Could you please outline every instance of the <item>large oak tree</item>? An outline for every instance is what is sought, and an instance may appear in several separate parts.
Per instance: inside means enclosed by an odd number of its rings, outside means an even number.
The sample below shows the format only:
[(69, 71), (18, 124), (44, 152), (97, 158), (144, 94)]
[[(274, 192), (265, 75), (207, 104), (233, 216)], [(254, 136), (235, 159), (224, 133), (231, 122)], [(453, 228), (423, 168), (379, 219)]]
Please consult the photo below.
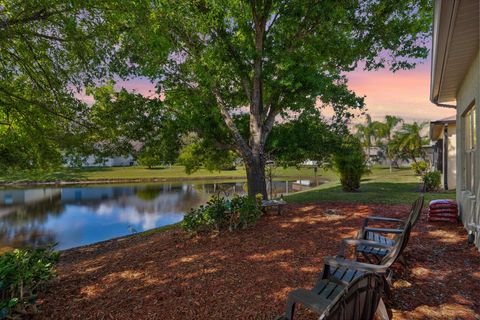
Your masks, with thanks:
[[(137, 74), (148, 76), (157, 81), (158, 88), (165, 96), (165, 104), (175, 110), (216, 119), (212, 127), (223, 127), (230, 143), (224, 146), (237, 152), (245, 161), (249, 195), (260, 193), (266, 196), (265, 173), (265, 146), (278, 117), (301, 113), (319, 103), (333, 107), (340, 118), (347, 108), (363, 108), (363, 99), (348, 89), (345, 73), (353, 70), (360, 65), (369, 70), (388, 67), (393, 71), (414, 67), (416, 59), (426, 58), (428, 51), (425, 47), (431, 24), (431, 9), (428, 0), (389, 1), (335, 0), (291, 0), (287, 1), (259, 0), (236, 0), (220, 1), (206, 0), (182, 1), (158, 0), (152, 9), (148, 29), (140, 45), (129, 43), (128, 63)], [(248, 131), (239, 128), (236, 116), (242, 113), (248, 113)], [(217, 142), (225, 142), (225, 137), (217, 136)], [(166, 47), (168, 51), (167, 60), (163, 59)], [(206, 133), (199, 131), (200, 137)]]
[[(425, 41), (429, 34), (431, 22), (430, 0), (381, 0), (377, 1), (359, 0), (260, 0), (198, 0), (184, 1), (164, 0), (146, 1), (30, 0), (9, 2), (9, 6), (0, 8), (0, 61), (0, 119), (2, 127), (30, 129), (29, 122), (38, 127), (37, 134), (55, 122), (52, 117), (62, 118), (60, 129), (54, 127), (53, 134), (87, 125), (89, 117), (82, 114), (91, 110), (74, 99), (72, 88), (97, 84), (96, 80), (114, 76), (146, 76), (155, 81), (163, 99), (159, 105), (170, 113), (168, 118), (180, 121), (183, 129), (196, 133), (205, 144), (216, 150), (233, 150), (243, 158), (246, 166), (249, 194), (266, 194), (265, 175), (265, 148), (271, 132), (280, 117), (289, 118), (314, 108), (318, 104), (332, 106), (340, 121), (348, 108), (363, 108), (363, 99), (348, 89), (345, 73), (360, 66), (369, 69), (388, 67), (393, 71), (414, 66), (416, 59), (427, 57)], [(44, 114), (48, 117), (38, 123)]]

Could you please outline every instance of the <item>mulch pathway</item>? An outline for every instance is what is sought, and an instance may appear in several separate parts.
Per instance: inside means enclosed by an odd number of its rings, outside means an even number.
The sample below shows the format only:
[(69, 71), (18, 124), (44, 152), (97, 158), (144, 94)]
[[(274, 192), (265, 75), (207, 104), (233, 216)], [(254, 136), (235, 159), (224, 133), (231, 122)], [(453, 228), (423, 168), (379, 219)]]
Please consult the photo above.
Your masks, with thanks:
[[(192, 237), (179, 229), (118, 239), (64, 252), (58, 267), (58, 276), (40, 298), (39, 312), (35, 319), (272, 319), (282, 313), (288, 291), (298, 287), (311, 287), (323, 266), (323, 257), (337, 253), (342, 237), (354, 236), (366, 215), (405, 216), (410, 206), (399, 205), (393, 206), (328, 203), (323, 204), (288, 205), (282, 216), (265, 215), (253, 229)], [(466, 233), (462, 226), (443, 223), (427, 223), (424, 215), (414, 230), (405, 254), (409, 266), (406, 271), (399, 270), (394, 286), (392, 299), (388, 303), (394, 319), (480, 319), (480, 252), (466, 244)], [(313, 319), (311, 315), (301, 311), (300, 315)]]

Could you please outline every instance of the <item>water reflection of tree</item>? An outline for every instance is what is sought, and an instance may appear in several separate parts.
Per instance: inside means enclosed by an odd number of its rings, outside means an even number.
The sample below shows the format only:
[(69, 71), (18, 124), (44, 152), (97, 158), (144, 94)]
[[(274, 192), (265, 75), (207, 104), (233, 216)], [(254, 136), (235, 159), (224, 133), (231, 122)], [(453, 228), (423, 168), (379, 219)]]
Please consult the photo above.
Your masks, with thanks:
[(56, 238), (53, 232), (44, 228), (44, 224), (50, 216), (59, 216), (64, 212), (64, 207), (61, 202), (61, 196), (59, 194), (46, 199), (20, 206), (0, 219), (0, 243), (6, 245), (14, 247), (37, 246), (43, 246), (55, 242)]
[(164, 189), (157, 186), (148, 186), (143, 188), (139, 188), (135, 190), (135, 194), (139, 199), (147, 201), (151, 201), (155, 199), (162, 193), (162, 189)]

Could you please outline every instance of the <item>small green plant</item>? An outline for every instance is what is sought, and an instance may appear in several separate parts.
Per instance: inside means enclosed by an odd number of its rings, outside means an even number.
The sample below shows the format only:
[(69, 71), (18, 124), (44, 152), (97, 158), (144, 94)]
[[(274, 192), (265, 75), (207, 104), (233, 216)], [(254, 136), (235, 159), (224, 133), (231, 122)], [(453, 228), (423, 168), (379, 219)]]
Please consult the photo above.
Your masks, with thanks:
[(428, 166), (427, 162), (426, 162), (422, 160), (411, 164), (411, 167), (414, 171), (416, 175), (421, 176), (425, 174), (427, 172)]
[(361, 178), (365, 174), (369, 172), (365, 159), (365, 155), (360, 140), (353, 136), (349, 135), (344, 137), (339, 147), (333, 155), (333, 164), (340, 174), (340, 180), (343, 191), (350, 192), (359, 191)]
[(203, 231), (229, 229), (230, 231), (241, 228), (246, 228), (254, 224), (262, 214), (258, 199), (235, 195), (232, 199), (229, 199), (215, 195), (206, 204), (191, 210), (185, 215), (181, 226), (186, 230), (192, 232), (198, 232)]
[(19, 314), (27, 314), (36, 312), (35, 304), (38, 292), (42, 289), (46, 282), (54, 276), (54, 268), (59, 256), (58, 252), (53, 251), (51, 246), (47, 248), (27, 249), (17, 249), (0, 256), (0, 319), (9, 318), (13, 318)]
[(429, 171), (424, 174), (422, 178), (424, 185), (425, 191), (428, 192), (435, 191), (439, 189), (441, 184), (441, 173), (438, 171)]
[(235, 195), (231, 201), (231, 207), (229, 229), (232, 230), (240, 228), (244, 229), (256, 223), (262, 213), (259, 203), (257, 198), (253, 198), (245, 196), (239, 196)]

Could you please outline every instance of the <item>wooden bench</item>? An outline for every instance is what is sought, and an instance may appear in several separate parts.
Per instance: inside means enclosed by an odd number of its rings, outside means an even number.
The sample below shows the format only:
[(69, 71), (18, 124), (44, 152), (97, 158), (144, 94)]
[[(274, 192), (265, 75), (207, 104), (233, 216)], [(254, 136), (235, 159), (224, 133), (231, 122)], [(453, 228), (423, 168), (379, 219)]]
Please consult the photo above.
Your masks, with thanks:
[(270, 208), (277, 208), (277, 214), (280, 215), (281, 215), (283, 208), (286, 204), (286, 202), (282, 199), (278, 200), (262, 200), (262, 211), (265, 212)]

